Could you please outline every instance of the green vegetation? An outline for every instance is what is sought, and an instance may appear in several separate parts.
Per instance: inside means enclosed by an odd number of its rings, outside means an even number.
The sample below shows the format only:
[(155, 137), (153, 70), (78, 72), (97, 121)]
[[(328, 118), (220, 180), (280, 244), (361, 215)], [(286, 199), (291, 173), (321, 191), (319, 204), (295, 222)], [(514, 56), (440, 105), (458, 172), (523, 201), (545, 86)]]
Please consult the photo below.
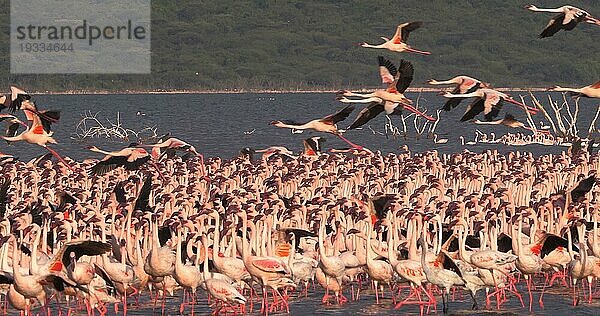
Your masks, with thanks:
[[(336, 89), (379, 85), (375, 58), (380, 53), (395, 60), (406, 58), (414, 63), (416, 71), (414, 86), (423, 86), (428, 78), (445, 78), (460, 74), (468, 74), (500, 86), (524, 86), (537, 87), (557, 84), (578, 86), (592, 83), (600, 79), (600, 27), (583, 23), (570, 33), (562, 31), (544, 40), (536, 38), (553, 14), (529, 12), (522, 7), (530, 2), (517, 0), (468, 0), (458, 1), (436, 0), (407, 0), (395, 1), (373, 0), (322, 0), (318, 1), (290, 0), (219, 0), (154, 0), (152, 15), (152, 75), (9, 75), (9, 9), (0, 13), (1, 21), (6, 24), (0, 31), (1, 78), (0, 84), (16, 83), (31, 90), (55, 90), (198, 89)], [(415, 48), (431, 51), (431, 56), (394, 53), (358, 47), (358, 42), (381, 43), (380, 36), (392, 37), (396, 24), (416, 20), (424, 21), (424, 27), (411, 34), (410, 42)], [(569, 0), (568, 2), (600, 17), (600, 1)], [(535, 3), (541, 7), (559, 7), (567, 2), (548, 0)]]

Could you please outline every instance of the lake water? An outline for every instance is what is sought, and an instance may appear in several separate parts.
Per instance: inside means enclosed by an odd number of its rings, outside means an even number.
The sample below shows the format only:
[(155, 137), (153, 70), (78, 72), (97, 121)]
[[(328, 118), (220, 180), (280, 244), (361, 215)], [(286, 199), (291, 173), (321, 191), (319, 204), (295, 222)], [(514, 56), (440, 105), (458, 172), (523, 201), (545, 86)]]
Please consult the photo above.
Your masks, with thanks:
[[(268, 125), (269, 121), (287, 119), (302, 122), (326, 116), (342, 108), (344, 104), (336, 101), (333, 93), (314, 93), (264, 94), (246, 93), (242, 94), (139, 94), (117, 95), (35, 95), (34, 100), (40, 108), (58, 109), (62, 111), (60, 123), (55, 127), (55, 139), (60, 143), (54, 147), (65, 155), (78, 159), (89, 157), (101, 157), (87, 151), (85, 147), (93, 144), (106, 147), (110, 150), (121, 148), (129, 143), (108, 142), (103, 139), (89, 139), (84, 143), (71, 139), (83, 114), (88, 111), (96, 115), (105, 124), (107, 119), (115, 122), (118, 113), (123, 126), (137, 131), (145, 127), (154, 126), (160, 135), (167, 132), (190, 143), (206, 156), (219, 156), (227, 158), (237, 155), (241, 148), (246, 147), (257, 149), (281, 144), (296, 152), (302, 150), (302, 139), (319, 134), (307, 131), (301, 134), (293, 134), (287, 129), (281, 129)], [(442, 112), (436, 131), (440, 138), (450, 139), (447, 144), (436, 144), (424, 134), (420, 139), (416, 139), (413, 118), (406, 119), (409, 139), (388, 137), (372, 132), (368, 126), (377, 132), (384, 132), (387, 120), (384, 115), (378, 116), (360, 130), (353, 130), (346, 133), (347, 138), (374, 151), (379, 150), (385, 152), (396, 151), (401, 145), (408, 144), (411, 150), (419, 152), (434, 149), (444, 152), (455, 152), (467, 148), (473, 151), (481, 151), (492, 147), (507, 151), (515, 149), (499, 144), (479, 144), (475, 146), (461, 146), (459, 136), (464, 136), (467, 142), (473, 140), (476, 129), (486, 133), (494, 131), (497, 136), (507, 133), (511, 129), (501, 126), (487, 126), (458, 122), (468, 102), (464, 101), (459, 107), (450, 112)], [(408, 97), (414, 100), (420, 96), (419, 105), (435, 117), (435, 109), (440, 109), (446, 99), (434, 93), (407, 93)], [(599, 103), (592, 99), (581, 99), (578, 125), (585, 135)], [(3, 147), (0, 151), (27, 159), (46, 152), (44, 149), (25, 144), (16, 144), (9, 148)], [(531, 145), (517, 148), (537, 153), (558, 152), (564, 148)], [(509, 111), (523, 122), (525, 115), (522, 109), (506, 102), (499, 118)], [(325, 148), (343, 148), (347, 145), (332, 135), (321, 135), (327, 139)], [(348, 126), (363, 106), (359, 104), (349, 118), (337, 126), (341, 128)], [(392, 116), (394, 126), (402, 129), (400, 116)], [(547, 106), (547, 93), (537, 93), (543, 105)], [(541, 121), (547, 122), (541, 113), (533, 117), (537, 125)], [(562, 95), (552, 93), (554, 100), (562, 100)], [(513, 96), (517, 99), (519, 94), (515, 92)], [(525, 100), (531, 105), (528, 95)]]
[[(207, 157), (216, 156), (227, 158), (237, 155), (242, 147), (251, 147), (256, 149), (283, 145), (296, 152), (302, 150), (302, 139), (317, 135), (311, 132), (292, 134), (288, 129), (280, 129), (267, 124), (272, 120), (288, 119), (301, 122), (325, 116), (342, 108), (343, 104), (336, 101), (333, 93), (248, 94), (183, 94), (79, 95), (35, 95), (34, 100), (40, 108), (58, 109), (62, 111), (61, 121), (55, 128), (55, 137), (60, 143), (54, 147), (61, 153), (79, 160), (92, 157), (102, 158), (84, 148), (90, 145), (98, 145), (110, 150), (119, 149), (129, 143), (109, 141), (105, 139), (89, 139), (84, 143), (71, 139), (83, 114), (88, 111), (96, 115), (105, 124), (107, 119), (115, 121), (118, 112), (124, 127), (136, 130), (149, 126), (155, 126), (159, 134), (169, 132), (193, 145)], [(537, 154), (562, 151), (564, 147), (527, 146), (516, 148), (498, 144), (481, 144), (474, 146), (461, 146), (459, 136), (463, 135), (468, 141), (473, 140), (476, 128), (485, 133), (494, 131), (497, 136), (507, 133), (510, 129), (500, 126), (484, 126), (459, 122), (467, 103), (451, 112), (443, 112), (436, 131), (440, 138), (450, 139), (447, 144), (435, 144), (424, 136), (416, 140), (412, 117), (407, 122), (410, 136), (408, 140), (375, 134), (368, 128), (347, 132), (347, 138), (374, 151), (391, 152), (406, 144), (414, 151), (418, 152), (436, 149), (446, 153), (464, 150), (481, 151), (492, 148), (497, 148), (504, 152), (517, 149), (531, 151)], [(322, 291), (318, 286), (316, 292), (310, 293), (308, 298), (292, 299), (290, 303), (291, 314), (346, 315), (351, 313), (384, 315), (391, 314), (420, 314), (417, 307), (409, 306), (393, 311), (391, 299), (384, 299), (380, 305), (375, 305), (373, 293), (365, 289), (359, 301), (350, 302), (342, 306), (326, 306), (321, 303)], [(560, 315), (573, 312), (579, 315), (596, 315), (600, 310), (596, 299), (592, 305), (584, 304), (575, 308), (571, 306), (571, 290), (557, 284), (545, 297), (545, 308), (541, 309), (537, 304), (538, 293), (534, 294), (534, 313)], [(580, 103), (579, 122), (580, 130), (586, 131), (600, 102), (583, 98)], [(16, 144), (9, 147), (3, 146), (0, 151), (27, 159), (46, 152), (42, 148), (25, 144)], [(425, 93), (420, 96), (420, 106), (435, 114), (435, 109), (441, 108), (446, 99), (434, 93)], [(449, 306), (449, 314), (472, 314), (468, 294), (451, 302)], [(130, 307), (129, 315), (161, 314), (161, 307), (154, 307), (147, 301), (142, 300), (142, 307)], [(528, 313), (528, 308), (521, 308), (516, 298), (512, 297), (499, 311), (504, 314), (519, 314)], [(181, 297), (168, 298), (166, 314), (177, 315)], [(524, 112), (512, 104), (505, 104), (500, 116), (509, 111), (522, 121)], [(208, 314), (210, 310), (206, 303), (206, 296), (202, 293), (195, 312), (199, 315)], [(331, 135), (324, 135), (327, 139), (326, 148), (343, 148), (345, 144)], [(368, 124), (376, 131), (383, 132), (386, 118), (382, 115)], [(357, 104), (357, 109), (340, 127), (349, 125), (362, 106)], [(528, 297), (523, 285), (518, 285), (524, 300), (528, 306)], [(546, 93), (538, 93), (543, 105), (547, 105)], [(402, 127), (400, 117), (393, 117), (394, 125)], [(541, 113), (534, 117), (536, 124), (544, 120)], [(483, 307), (485, 300), (481, 292), (477, 299)], [(561, 94), (551, 94), (555, 100), (562, 100)], [(476, 311), (477, 314), (498, 313), (493, 311)], [(416, 99), (418, 95), (410, 92), (408, 98)], [(438, 297), (438, 312), (441, 313), (441, 303)], [(255, 314), (259, 308), (259, 303), (255, 303)], [(114, 313), (110, 306), (109, 315)], [(519, 93), (513, 93), (516, 99)]]

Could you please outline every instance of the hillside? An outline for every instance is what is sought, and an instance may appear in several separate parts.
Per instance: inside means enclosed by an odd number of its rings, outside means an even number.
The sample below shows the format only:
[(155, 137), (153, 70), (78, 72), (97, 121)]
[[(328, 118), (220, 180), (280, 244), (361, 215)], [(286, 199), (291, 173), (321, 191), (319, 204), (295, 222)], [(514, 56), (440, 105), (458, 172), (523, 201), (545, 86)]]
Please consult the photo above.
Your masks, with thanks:
[[(584, 85), (600, 80), (600, 27), (582, 23), (572, 32), (560, 32), (553, 37), (541, 40), (536, 37), (553, 14), (529, 12), (522, 7), (530, 2), (517, 0), (465, 0), (461, 1), (429, 0), (386, 1), (382, 0), (294, 1), (260, 0), (243, 1), (185, 0), (176, 1), (154, 0), (153, 4), (152, 39), (152, 75), (9, 75), (8, 24), (1, 28), (0, 39), (1, 73), (0, 84), (16, 83), (34, 90), (101, 89), (117, 90), (132, 89), (306, 89), (313, 88), (334, 89), (378, 85), (376, 58), (381, 53), (395, 60), (406, 58), (413, 62), (416, 70), (414, 86), (422, 85), (429, 78), (444, 78), (460, 74), (469, 74), (500, 86)], [(410, 41), (415, 48), (431, 51), (431, 56), (400, 54), (358, 47), (357, 43), (364, 41), (377, 44), (380, 36), (392, 37), (396, 24), (421, 19), (426, 25), (411, 34)], [(580, 7), (600, 18), (600, 2), (573, 0), (570, 4)], [(536, 3), (539, 7), (557, 7), (566, 3), (550, 0)], [(9, 23), (9, 10), (0, 13), (2, 23)]]

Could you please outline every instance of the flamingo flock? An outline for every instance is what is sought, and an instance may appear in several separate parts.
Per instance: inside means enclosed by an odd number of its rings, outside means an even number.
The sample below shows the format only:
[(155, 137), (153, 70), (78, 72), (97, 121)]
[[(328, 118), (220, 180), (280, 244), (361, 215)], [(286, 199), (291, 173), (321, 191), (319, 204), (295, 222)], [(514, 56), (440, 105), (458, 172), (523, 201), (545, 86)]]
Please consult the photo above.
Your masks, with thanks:
[[(300, 123), (287, 120), (271, 121), (273, 127), (335, 135), (351, 148), (324, 150), (325, 137), (315, 136), (303, 140), (304, 150), (297, 154), (279, 145), (260, 150), (244, 148), (237, 157), (227, 160), (216, 157), (206, 159), (192, 144), (168, 135), (151, 144), (134, 143), (113, 152), (90, 145), (89, 152), (105, 156), (79, 162), (57, 154), (52, 126), (60, 121), (60, 111), (39, 109), (31, 95), (16, 86), (0, 102), (11, 114), (0, 114), (0, 122), (8, 125), (2, 138), (8, 142), (22, 141), (47, 149), (49, 154), (25, 163), (8, 154), (0, 154), (0, 296), (5, 314), (9, 306), (23, 315), (60, 313), (115, 314), (158, 310), (163, 314), (193, 315), (199, 309), (217, 314), (293, 313), (293, 303), (319, 296), (321, 304), (346, 306), (368, 301), (401, 313), (414, 306), (421, 315), (452, 310), (466, 302), (470, 309), (502, 309), (508, 302), (527, 310), (544, 309), (544, 296), (565, 297), (573, 305), (594, 304), (600, 268), (599, 182), (600, 156), (573, 145), (568, 153), (534, 156), (530, 153), (513, 152), (503, 155), (495, 150), (442, 154), (435, 151), (413, 154), (405, 147), (404, 152), (383, 154), (350, 142), (343, 134), (360, 127), (381, 113), (394, 116), (405, 109), (427, 120), (436, 121), (403, 94), (412, 82), (415, 69), (406, 58), (397, 62), (378, 56), (379, 75), (385, 87), (366, 94), (340, 90), (335, 96), (340, 102), (368, 104), (346, 130), (338, 127), (354, 110), (353, 103), (330, 115)], [(513, 103), (530, 115), (540, 112), (472, 77), (460, 76), (447, 80), (429, 80), (430, 85), (455, 85), (442, 109), (450, 112), (465, 99), (474, 98), (460, 121), (527, 129), (534, 135), (518, 134), (509, 140), (482, 137), (482, 142), (518, 141), (524, 137), (543, 142), (554, 139), (548, 131), (529, 129), (510, 114), (495, 122), (504, 102)], [(600, 25), (588, 12), (569, 6), (556, 9), (540, 9), (532, 5), (527, 10), (558, 13), (539, 37), (551, 37), (561, 29), (571, 31), (579, 22)], [(406, 44), (410, 33), (424, 25), (420, 22), (400, 23), (394, 36), (378, 46), (362, 43), (362, 47), (429, 55)], [(599, 82), (582, 88), (550, 88), (578, 97), (599, 98)], [(175, 296), (179, 307), (173, 311), (166, 298)], [(23, 111), (25, 122), (13, 114)], [(483, 112), (484, 121), (474, 119)]]

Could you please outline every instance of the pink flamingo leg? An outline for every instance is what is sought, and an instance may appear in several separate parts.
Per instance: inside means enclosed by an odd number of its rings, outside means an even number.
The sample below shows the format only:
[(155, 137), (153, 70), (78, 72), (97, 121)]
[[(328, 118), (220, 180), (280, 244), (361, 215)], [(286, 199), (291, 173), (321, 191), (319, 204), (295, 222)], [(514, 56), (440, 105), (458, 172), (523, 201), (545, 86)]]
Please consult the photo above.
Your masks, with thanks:
[(351, 146), (356, 149), (361, 150), (363, 149), (363, 147), (359, 145), (357, 145), (351, 142), (345, 138), (340, 134), (336, 135), (345, 142)]
[(425, 55), (431, 55), (431, 52), (423, 51), (415, 49), (409, 47), (407, 48), (406, 49), (407, 53), (408, 52), (420, 54)]
[(54, 150), (48, 146), (46, 145), (42, 146), (44, 147), (53, 155), (62, 163), (66, 166), (69, 170), (74, 171), (74, 170), (59, 154)]
[(420, 116), (421, 116), (430, 121), (436, 121), (436, 119), (430, 116), (429, 116), (413, 107), (412, 106), (407, 104), (403, 104), (403, 108), (408, 110)]

